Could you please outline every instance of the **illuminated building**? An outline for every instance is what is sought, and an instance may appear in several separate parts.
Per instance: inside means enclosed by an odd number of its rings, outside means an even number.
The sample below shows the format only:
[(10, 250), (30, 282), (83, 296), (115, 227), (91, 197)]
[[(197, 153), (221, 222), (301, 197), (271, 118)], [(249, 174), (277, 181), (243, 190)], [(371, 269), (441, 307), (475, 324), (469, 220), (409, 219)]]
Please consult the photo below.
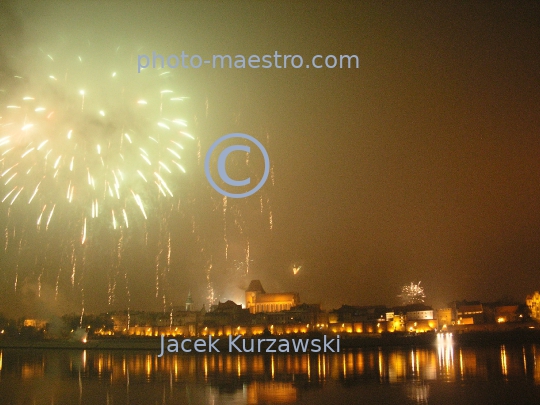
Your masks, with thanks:
[(47, 321), (38, 319), (25, 319), (23, 323), (24, 326), (27, 327), (32, 327), (38, 329), (46, 329), (47, 325)]
[(450, 308), (442, 308), (437, 310), (437, 315), (438, 329), (441, 330), (445, 330), (448, 326), (453, 324), (452, 315), (452, 309)]
[(455, 323), (458, 325), (465, 325), (480, 324), (485, 322), (485, 317), (483, 305), (479, 302), (471, 302), (463, 301), (461, 302), (453, 302), (451, 306), (455, 311)]
[[(328, 317), (326, 312), (321, 309), (320, 304), (308, 304), (304, 303), (294, 307), (287, 311), (274, 312), (262, 315), (265, 324), (275, 325), (275, 333), (288, 333), (289, 330), (298, 330), (302, 331), (315, 330), (321, 330), (326, 329), (328, 322)], [(302, 325), (306, 328), (298, 328), (298, 325)]]
[(431, 331), (435, 329), (436, 327), (436, 321), (432, 319), (431, 320), (425, 319), (421, 319), (423, 320), (412, 321), (414, 320), (408, 320), (406, 324), (406, 330), (409, 332), (421, 333)]
[(237, 304), (230, 300), (224, 302), (220, 302), (215, 306), (213, 306), (212, 311), (206, 312), (204, 319), (204, 326), (210, 327), (213, 326), (240, 325), (245, 325), (250, 323), (249, 312), (247, 309), (243, 309), (241, 305)]
[(264, 312), (277, 312), (285, 310), (289, 310), (300, 303), (299, 294), (297, 293), (266, 293), (262, 286), (260, 280), (252, 280), (246, 292), (246, 308), (253, 314)]
[(433, 310), (431, 309), (429, 310), (409, 311), (406, 314), (407, 320), (415, 321), (422, 320), (432, 320), (434, 319), (433, 314)]
[(418, 303), (416, 304), (411, 304), (403, 306), (395, 307), (393, 308), (394, 312), (394, 315), (400, 314), (401, 315), (405, 315), (407, 320), (411, 321), (426, 320), (434, 320), (433, 308), (429, 306), (422, 304)]
[[(181, 335), (184, 336), (193, 336), (197, 334), (205, 316), (204, 304), (200, 311), (193, 311), (193, 300), (189, 292), (185, 305), (186, 310), (181, 306), (173, 307), (170, 312), (159, 312), (133, 311), (121, 311), (112, 313), (111, 319), (114, 324), (114, 333), (141, 336), (158, 336), (162, 334), (173, 336)], [(107, 330), (100, 334), (109, 334)]]
[(382, 322), (387, 320), (387, 315), (388, 309), (384, 306), (357, 306), (343, 305), (340, 308), (331, 312), (331, 323), (336, 323), (375, 322)]
[(434, 318), (434, 312), (432, 307), (418, 303), (393, 308), (394, 316), (389, 328), (388, 331), (393, 332), (401, 331), (414, 332), (423, 332), (430, 331), (436, 328), (436, 322)]
[[(396, 314), (393, 312), (387, 314), (388, 328), (388, 332), (402, 332), (406, 331), (406, 316), (401, 314)], [(391, 318), (389, 314), (393, 314), (391, 316)]]
[(329, 330), (335, 333), (380, 333), (389, 330), (393, 330), (392, 324), (387, 321), (387, 315), (388, 309), (384, 306), (356, 306), (344, 305), (338, 309), (334, 310), (329, 313)]
[(526, 303), (531, 313), (531, 317), (536, 320), (540, 320), (540, 293), (536, 290), (533, 295), (528, 295), (526, 298)]
[(511, 322), (515, 322), (520, 320), (520, 316), (518, 309), (518, 305), (506, 305), (504, 306), (499, 306), (495, 307), (494, 316), (495, 314), (495, 319), (497, 323)]

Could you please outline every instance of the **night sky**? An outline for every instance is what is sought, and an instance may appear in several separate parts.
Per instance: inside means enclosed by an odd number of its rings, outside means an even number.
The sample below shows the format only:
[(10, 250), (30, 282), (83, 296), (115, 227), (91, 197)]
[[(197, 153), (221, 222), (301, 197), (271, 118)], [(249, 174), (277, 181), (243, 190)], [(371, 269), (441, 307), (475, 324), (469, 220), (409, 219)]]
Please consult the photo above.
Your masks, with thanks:
[[(40, 210), (24, 203), (8, 218), (9, 199), (1, 205), (0, 222), (2, 233), (0, 256), (0, 312), (41, 314), (77, 311), (97, 312), (127, 308), (160, 310), (182, 304), (190, 290), (197, 308), (209, 303), (208, 295), (213, 289), (215, 302), (231, 299), (243, 304), (243, 290), (251, 279), (260, 279), (267, 292), (298, 291), (303, 302), (321, 303), (326, 310), (346, 304), (398, 304), (401, 285), (422, 281), (427, 303), (439, 308), (456, 299), (493, 301), (507, 296), (523, 302), (526, 295), (540, 288), (540, 43), (540, 5), (535, 2), (384, 2), (104, 2), (7, 2), (0, 9), (0, 125), (9, 122), (5, 108), (22, 86), (12, 79), (17, 74), (39, 82), (40, 75), (49, 76), (43, 54), (53, 54), (59, 62), (84, 53), (90, 58), (85, 75), (104, 92), (99, 73), (117, 63), (130, 78), (130, 89), (159, 88), (160, 82), (146, 79), (158, 70), (137, 74), (137, 54), (198, 54), (207, 59), (214, 54), (299, 54), (308, 62), (313, 55), (359, 55), (359, 69), (249, 69), (176, 68), (167, 84), (189, 98), (182, 116), (188, 121), (188, 130), (194, 137), (183, 152), (186, 174), (179, 175), (174, 199), (147, 206), (148, 218), (123, 231), (122, 259), (116, 259), (119, 230), (95, 227), (82, 251), (80, 217), (70, 219), (66, 210), (46, 232), (32, 227)], [(225, 215), (222, 196), (207, 184), (201, 159), (215, 139), (232, 132), (246, 133), (261, 141), (268, 150), (274, 175), (259, 192), (243, 200), (228, 199)], [(245, 162), (237, 156), (229, 163), (241, 179)], [(70, 265), (74, 244), (78, 269), (72, 283)], [(250, 165), (254, 178), (260, 165), (255, 155)], [(1, 198), (13, 188), (0, 182)], [(170, 237), (170, 264), (164, 263)], [(117, 285), (111, 302), (110, 284)], [(296, 276), (294, 266), (302, 266)]]

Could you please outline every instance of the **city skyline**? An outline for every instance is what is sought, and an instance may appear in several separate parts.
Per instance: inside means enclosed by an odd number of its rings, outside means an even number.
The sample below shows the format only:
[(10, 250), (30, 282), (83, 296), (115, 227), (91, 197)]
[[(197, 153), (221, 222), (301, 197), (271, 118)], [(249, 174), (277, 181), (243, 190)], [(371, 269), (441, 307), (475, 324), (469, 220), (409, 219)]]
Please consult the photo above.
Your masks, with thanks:
[[(412, 4), (363, 2), (273, 4), (164, 2), (130, 7), (119, 2), (79, 4), (7, 1), (0, 8), (0, 137), (16, 136), (16, 157), (0, 142), (2, 157), (0, 188), (0, 293), (0, 313), (42, 312), (44, 316), (74, 312), (96, 313), (137, 308), (160, 311), (183, 304), (189, 291), (196, 302), (240, 301), (251, 279), (260, 279), (269, 291), (300, 291), (302, 300), (337, 309), (341, 304), (397, 303), (403, 286), (421, 280), (427, 300), (436, 308), (458, 299), (492, 302), (505, 297), (520, 301), (540, 287), (540, 209), (539, 120), (540, 48), (539, 6), (529, 1), (510, 4)], [(204, 156), (215, 140), (229, 133), (248, 133), (264, 145), (270, 158), (271, 175), (260, 191), (244, 199), (226, 199), (209, 185), (204, 173)], [(158, 68), (137, 73), (137, 54), (238, 55), (299, 54), (307, 61), (314, 55), (359, 55), (359, 69), (227, 68), (174, 69), (165, 77)], [(48, 161), (47, 173), (34, 158), (42, 125), (58, 117), (47, 133), (51, 156), (66, 156), (62, 168), (79, 175), (73, 188), (70, 176), (38, 186), (54, 164)], [(20, 104), (26, 95), (57, 114), (37, 121), (30, 139), (10, 130), (30, 123), (31, 113), (18, 115), (7, 107)], [(148, 140), (169, 119), (185, 119), (183, 149)], [(236, 155), (229, 164), (233, 176), (261, 178), (261, 157)], [(89, 175), (112, 185), (117, 177), (119, 197), (92, 196), (81, 193)], [(142, 152), (130, 151), (119, 136), (126, 127)], [(171, 110), (162, 100), (166, 88), (183, 100)], [(129, 97), (147, 97), (148, 110), (135, 110)], [(74, 127), (77, 146), (69, 146), (62, 130)], [(46, 229), (35, 225), (39, 215), (51, 220)], [(119, 153), (101, 165), (100, 157), (113, 150)], [(129, 180), (139, 169), (144, 179)], [(113, 70), (121, 84), (111, 81)], [(36, 189), (34, 204), (27, 203)]]

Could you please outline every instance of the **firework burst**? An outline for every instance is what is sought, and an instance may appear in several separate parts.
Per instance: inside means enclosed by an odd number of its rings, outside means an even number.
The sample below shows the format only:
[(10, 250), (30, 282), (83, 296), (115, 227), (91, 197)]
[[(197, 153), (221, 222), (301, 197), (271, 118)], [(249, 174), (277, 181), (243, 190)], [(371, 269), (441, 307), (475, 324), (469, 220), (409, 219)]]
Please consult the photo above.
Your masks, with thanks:
[[(96, 237), (102, 245), (109, 239), (114, 258), (109, 282), (109, 304), (113, 301), (118, 281), (128, 276), (120, 271), (125, 241), (134, 232), (142, 232), (148, 240), (146, 221), (166, 217), (181, 191), (178, 180), (187, 172), (182, 156), (194, 138), (187, 130), (187, 122), (182, 116), (185, 97), (173, 87), (167, 71), (145, 73), (135, 78), (129, 71), (107, 66), (99, 66), (78, 55), (62, 56), (42, 53), (38, 71), (14, 77), (0, 94), (0, 199), (5, 220), (4, 252), (17, 251), (15, 273), (11, 275), (16, 290), (19, 277), (21, 252), (31, 245), (36, 257), (32, 268), (41, 267), (37, 277), (40, 295), (45, 267), (58, 268), (55, 280), (57, 296), (63, 267), (71, 268), (70, 284), (79, 286), (84, 306), (84, 289), (81, 276), (77, 280), (77, 271), (85, 267), (87, 247)], [(165, 296), (159, 282), (165, 279), (170, 267), (170, 232), (160, 224), (160, 233), (167, 239), (158, 243), (156, 288), (165, 302)], [(60, 245), (63, 253), (60, 258), (49, 252), (51, 244)]]
[[(72, 206), (81, 213), (81, 243), (85, 242), (86, 228), (90, 219), (108, 218), (112, 228), (129, 227), (129, 217), (137, 210), (146, 220), (150, 197), (174, 197), (169, 180), (186, 172), (181, 158), (186, 142), (193, 138), (186, 130), (187, 122), (179, 116), (184, 98), (162, 84), (141, 96), (131, 91), (122, 75), (114, 71), (100, 80), (99, 91), (88, 87), (80, 74), (71, 79), (71, 74), (51, 74), (38, 80), (38, 91), (32, 90), (32, 82), (16, 77), (24, 82), (16, 96), (12, 96), (8, 105), (4, 105), (1, 123), (0, 151), (2, 168), (0, 176), (5, 192), (1, 200), (5, 205), (28, 204), (37, 212), (36, 223), (39, 228), (44, 218), (49, 224), (56, 207), (63, 211)], [(78, 58), (80, 69), (84, 72), (83, 58)]]
[(425, 299), (424, 289), (420, 285), (421, 281), (419, 281), (418, 284), (411, 282), (410, 285), (406, 285), (402, 287), (401, 294), (397, 296), (400, 297), (405, 305), (410, 304), (423, 303)]

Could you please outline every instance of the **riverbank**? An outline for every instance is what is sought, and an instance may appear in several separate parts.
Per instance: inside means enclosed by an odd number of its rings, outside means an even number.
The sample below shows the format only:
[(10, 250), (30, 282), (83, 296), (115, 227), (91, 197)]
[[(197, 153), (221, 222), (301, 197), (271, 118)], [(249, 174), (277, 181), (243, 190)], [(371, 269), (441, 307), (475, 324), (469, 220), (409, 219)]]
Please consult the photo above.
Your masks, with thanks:
[(129, 338), (120, 337), (104, 339), (103, 338), (89, 339), (86, 343), (79, 341), (75, 341), (63, 339), (27, 340), (8, 339), (0, 340), (0, 349), (5, 348), (32, 349), (53, 349), (94, 350), (149, 350), (156, 351), (160, 349), (160, 341), (159, 337), (147, 337)]
[[(134, 350), (157, 351), (161, 350), (161, 337), (121, 337), (99, 337), (91, 338), (86, 342), (61, 339), (28, 340), (10, 339), (0, 339), (0, 348), (47, 349), (96, 350)], [(437, 344), (442, 338), (449, 342), (448, 336), (438, 337), (436, 333), (427, 333), (418, 334), (396, 333), (370, 334), (346, 334), (340, 335), (340, 346), (342, 350), (381, 347), (418, 346), (425, 346)], [(451, 337), (452, 344), (468, 346), (473, 345), (540, 343), (540, 329), (516, 329), (507, 331), (478, 331), (453, 333)], [(253, 336), (254, 339), (262, 339), (275, 338), (291, 340), (296, 339), (305, 339), (322, 338), (322, 334), (313, 334)], [(221, 336), (217, 347), (224, 348), (227, 341), (226, 336)], [(334, 334), (329, 334), (328, 338), (335, 338)]]

